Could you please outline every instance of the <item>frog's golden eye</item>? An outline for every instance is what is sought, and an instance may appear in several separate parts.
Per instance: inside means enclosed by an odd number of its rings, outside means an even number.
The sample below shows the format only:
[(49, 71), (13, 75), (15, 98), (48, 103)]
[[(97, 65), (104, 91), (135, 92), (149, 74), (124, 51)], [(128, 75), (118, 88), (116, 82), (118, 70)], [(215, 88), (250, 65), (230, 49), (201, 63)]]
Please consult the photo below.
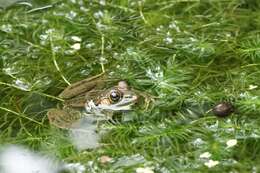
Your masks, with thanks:
[(116, 102), (118, 102), (122, 97), (122, 93), (120, 91), (116, 90), (112, 90), (110, 93), (109, 98), (113, 103)]

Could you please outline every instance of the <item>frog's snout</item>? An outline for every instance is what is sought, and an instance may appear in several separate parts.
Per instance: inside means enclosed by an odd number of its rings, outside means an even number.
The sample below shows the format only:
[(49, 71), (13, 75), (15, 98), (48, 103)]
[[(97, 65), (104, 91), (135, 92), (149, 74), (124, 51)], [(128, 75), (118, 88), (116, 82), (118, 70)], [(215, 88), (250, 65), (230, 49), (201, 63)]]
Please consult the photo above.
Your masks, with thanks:
[(136, 102), (138, 98), (138, 96), (134, 95), (125, 95), (124, 98), (126, 101), (132, 102)]
[(123, 99), (119, 102), (114, 105), (119, 106), (132, 105), (136, 103), (138, 98), (136, 95), (130, 95), (132, 94), (128, 95), (124, 95)]

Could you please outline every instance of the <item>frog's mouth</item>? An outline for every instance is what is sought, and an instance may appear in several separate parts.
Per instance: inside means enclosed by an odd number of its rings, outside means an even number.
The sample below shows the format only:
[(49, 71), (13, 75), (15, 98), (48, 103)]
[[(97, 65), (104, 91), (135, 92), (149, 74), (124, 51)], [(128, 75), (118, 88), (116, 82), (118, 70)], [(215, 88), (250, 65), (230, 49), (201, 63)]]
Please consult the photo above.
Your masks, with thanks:
[(133, 95), (124, 95), (123, 100), (122, 98), (119, 102), (115, 103), (106, 104), (104, 103), (99, 104), (97, 107), (104, 110), (109, 110), (116, 111), (125, 110), (123, 111), (127, 110), (131, 110), (132, 109), (132, 105), (134, 105), (135, 104), (137, 100), (137, 96)]

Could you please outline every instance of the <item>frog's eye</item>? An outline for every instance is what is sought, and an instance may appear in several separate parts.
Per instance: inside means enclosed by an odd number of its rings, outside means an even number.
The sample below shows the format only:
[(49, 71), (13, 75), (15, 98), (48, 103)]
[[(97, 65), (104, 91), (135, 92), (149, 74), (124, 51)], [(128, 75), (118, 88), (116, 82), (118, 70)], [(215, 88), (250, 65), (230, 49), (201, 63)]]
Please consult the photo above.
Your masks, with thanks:
[(121, 99), (122, 95), (123, 94), (119, 91), (117, 90), (113, 90), (110, 92), (109, 99), (113, 102), (117, 102)]

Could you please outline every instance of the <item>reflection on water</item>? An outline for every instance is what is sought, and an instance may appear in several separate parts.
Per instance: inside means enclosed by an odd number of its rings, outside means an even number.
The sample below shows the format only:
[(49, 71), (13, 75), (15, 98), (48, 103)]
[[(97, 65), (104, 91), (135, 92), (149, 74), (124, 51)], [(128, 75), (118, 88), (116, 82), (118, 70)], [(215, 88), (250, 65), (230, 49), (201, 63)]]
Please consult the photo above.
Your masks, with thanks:
[(96, 148), (99, 146), (100, 134), (98, 133), (97, 122), (96, 118), (88, 116), (81, 119), (75, 123), (74, 123), (72, 128), (70, 128), (70, 137), (72, 142), (78, 150), (91, 149)]
[(12, 5), (17, 2), (22, 1), (20, 0), (0, 0), (0, 7), (5, 8), (6, 8)]
[(67, 164), (57, 160), (51, 157), (44, 155), (39, 154), (31, 151), (22, 147), (18, 146), (11, 145), (11, 146), (2, 147), (1, 149), (0, 158), (0, 173), (65, 173), (63, 172), (70, 173), (82, 173), (85, 171), (85, 167), (79, 163), (71, 163)]
[(59, 163), (54, 161), (52, 158), (43, 156), (32, 152), (24, 148), (15, 146), (9, 146), (5, 148), (2, 148), (2, 151), (0, 155), (0, 172), (3, 173), (56, 173), (59, 171), (60, 165)]

